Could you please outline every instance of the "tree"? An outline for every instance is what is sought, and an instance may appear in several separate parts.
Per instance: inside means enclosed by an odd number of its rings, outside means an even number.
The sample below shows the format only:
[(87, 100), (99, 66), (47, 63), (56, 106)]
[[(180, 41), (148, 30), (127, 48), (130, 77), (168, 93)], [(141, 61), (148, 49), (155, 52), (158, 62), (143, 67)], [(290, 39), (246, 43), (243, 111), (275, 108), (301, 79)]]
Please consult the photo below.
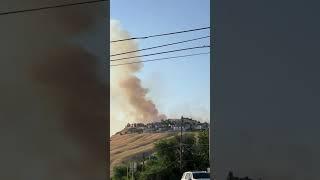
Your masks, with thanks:
[(200, 143), (208, 145), (208, 141), (205, 140), (208, 139), (206, 132), (202, 134), (204, 135), (200, 135), (197, 143), (194, 132), (190, 134), (184, 134), (182, 142), (182, 171), (180, 171), (180, 136), (176, 136), (172, 138), (168, 139), (164, 139), (159, 141), (155, 143), (156, 159), (150, 162), (146, 165), (145, 171), (141, 173), (141, 179), (148, 179), (152, 180), (161, 179), (180, 179), (183, 172), (193, 170), (206, 170), (209, 164), (208, 157), (205, 153), (209, 153), (209, 150), (205, 151), (204, 149), (209, 147), (200, 146), (199, 142)]
[[(183, 135), (182, 146), (182, 171), (180, 171), (180, 137), (181, 136), (177, 135), (171, 138), (163, 139), (155, 143), (155, 153), (148, 159), (144, 165), (144, 168), (138, 168), (138, 172), (135, 173), (135, 178), (139, 180), (160, 180), (164, 179), (168, 180), (179, 179), (181, 178), (183, 172), (193, 170), (206, 170), (207, 167), (209, 167), (209, 147), (208, 145), (209, 141), (208, 132), (200, 132), (197, 139), (195, 136), (196, 133), (188, 133)], [(119, 167), (114, 169), (114, 174), (115, 180), (119, 180), (126, 175), (126, 167)]]
[(155, 159), (148, 161), (145, 166), (145, 171), (141, 173), (140, 179), (144, 180), (146, 179), (150, 180), (165, 179), (172, 180), (170, 179), (175, 179), (179, 178), (179, 161), (177, 161), (177, 157), (179, 157), (178, 144), (179, 146), (177, 139), (175, 138), (169, 138), (171, 139), (167, 139), (161, 140), (155, 143), (155, 149), (156, 153), (154, 157), (155, 157)]
[(113, 169), (114, 174), (112, 178), (112, 180), (125, 180), (127, 177), (127, 166), (123, 165), (117, 165), (119, 166), (115, 166)]
[(199, 131), (198, 138), (198, 159), (203, 163), (199, 164), (199, 165), (201, 169), (205, 169), (210, 166), (209, 159), (209, 134), (208, 130), (200, 132)]

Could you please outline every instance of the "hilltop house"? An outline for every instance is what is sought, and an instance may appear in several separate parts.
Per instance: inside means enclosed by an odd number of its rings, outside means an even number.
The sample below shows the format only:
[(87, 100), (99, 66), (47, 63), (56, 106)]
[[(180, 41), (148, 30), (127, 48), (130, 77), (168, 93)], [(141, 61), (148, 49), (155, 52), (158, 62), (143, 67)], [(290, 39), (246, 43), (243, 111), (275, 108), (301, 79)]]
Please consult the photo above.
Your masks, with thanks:
[(146, 124), (140, 123), (136, 123), (130, 124), (129, 122), (126, 126), (119, 134), (143, 133), (149, 133), (170, 132), (177, 132), (181, 130), (181, 123), (183, 122), (182, 130), (184, 131), (205, 130), (209, 128), (209, 124), (207, 122), (203, 123), (199, 122), (200, 121), (193, 120), (190, 118), (183, 118), (182, 116), (183, 119), (172, 119), (162, 120), (159, 122), (155, 122)]

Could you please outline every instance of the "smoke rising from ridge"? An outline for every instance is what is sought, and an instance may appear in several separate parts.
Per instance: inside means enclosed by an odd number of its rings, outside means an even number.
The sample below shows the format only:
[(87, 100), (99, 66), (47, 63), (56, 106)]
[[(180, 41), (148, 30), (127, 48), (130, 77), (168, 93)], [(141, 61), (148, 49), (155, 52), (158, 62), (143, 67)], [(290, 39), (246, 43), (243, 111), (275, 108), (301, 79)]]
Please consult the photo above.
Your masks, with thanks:
[[(111, 100), (111, 126), (115, 126), (120, 123), (121, 124), (119, 128), (123, 129), (123, 124), (130, 122), (144, 122), (156, 121), (167, 117), (162, 114), (160, 114), (156, 106), (153, 101), (147, 98), (148, 89), (142, 87), (141, 81), (135, 74), (143, 68), (141, 63), (134, 64), (122, 66), (111, 68), (110, 96)], [(124, 52), (138, 50), (138, 44), (134, 41), (122, 41), (124, 42), (111, 43), (110, 48), (110, 55)], [(130, 37), (129, 33), (122, 29), (119, 22), (115, 20), (111, 20), (110, 25), (110, 32), (111, 40), (125, 39)], [(137, 56), (139, 53), (131, 53), (118, 56), (116, 58), (123, 58), (131, 56)], [(138, 58), (134, 58), (121, 61), (121, 63), (126, 62), (137, 61), (141, 60)], [(111, 62), (113, 65), (119, 62)]]

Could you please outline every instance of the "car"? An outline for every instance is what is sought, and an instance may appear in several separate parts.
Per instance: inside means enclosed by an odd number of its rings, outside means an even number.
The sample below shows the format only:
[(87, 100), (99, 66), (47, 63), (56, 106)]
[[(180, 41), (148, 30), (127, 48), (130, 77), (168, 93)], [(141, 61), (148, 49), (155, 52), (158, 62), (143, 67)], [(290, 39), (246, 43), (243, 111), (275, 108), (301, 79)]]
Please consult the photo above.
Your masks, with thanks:
[(181, 179), (182, 180), (210, 180), (210, 174), (208, 172), (204, 171), (191, 171), (183, 173), (183, 175)]

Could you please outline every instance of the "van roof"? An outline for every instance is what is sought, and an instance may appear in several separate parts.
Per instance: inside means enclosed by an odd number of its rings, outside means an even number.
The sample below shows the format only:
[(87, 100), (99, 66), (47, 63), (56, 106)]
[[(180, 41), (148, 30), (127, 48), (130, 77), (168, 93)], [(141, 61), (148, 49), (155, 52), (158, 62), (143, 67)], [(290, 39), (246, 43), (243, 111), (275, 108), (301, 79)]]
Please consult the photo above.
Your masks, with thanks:
[(185, 172), (188, 173), (209, 173), (206, 171), (187, 171), (189, 172)]

